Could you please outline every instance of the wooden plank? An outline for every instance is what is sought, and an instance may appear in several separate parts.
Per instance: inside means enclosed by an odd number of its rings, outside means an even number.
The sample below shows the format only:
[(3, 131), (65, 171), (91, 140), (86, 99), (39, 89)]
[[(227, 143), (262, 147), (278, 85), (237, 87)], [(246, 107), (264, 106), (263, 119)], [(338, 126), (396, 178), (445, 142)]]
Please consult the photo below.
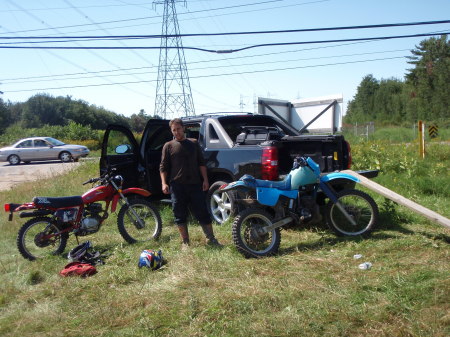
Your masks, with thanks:
[(450, 219), (447, 218), (423, 206), (418, 204), (413, 201), (408, 199), (381, 185), (351, 170), (344, 170), (343, 173), (347, 173), (360, 179), (361, 186), (362, 185), (379, 194), (397, 203), (406, 207), (415, 212), (424, 216), (429, 219), (449, 228), (450, 228)]

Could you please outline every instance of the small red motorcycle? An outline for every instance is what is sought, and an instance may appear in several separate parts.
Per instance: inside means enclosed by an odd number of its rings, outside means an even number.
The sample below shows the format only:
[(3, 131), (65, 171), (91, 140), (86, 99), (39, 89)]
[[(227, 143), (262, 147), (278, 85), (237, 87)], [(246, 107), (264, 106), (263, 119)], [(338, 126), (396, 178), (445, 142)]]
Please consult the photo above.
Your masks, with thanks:
[(158, 239), (162, 230), (162, 222), (159, 212), (155, 206), (145, 199), (151, 193), (141, 188), (128, 188), (122, 191), (123, 177), (119, 175), (114, 175), (114, 170), (110, 170), (98, 178), (92, 178), (82, 184), (97, 184), (81, 196), (55, 197), (35, 197), (32, 202), (22, 204), (12, 203), (5, 204), (5, 211), (9, 213), (9, 222), (13, 217), (13, 213), (18, 212), (20, 218), (31, 218), (18, 231), (17, 244), (19, 251), (23, 257), (31, 261), (45, 256), (61, 254), (65, 248), (70, 234), (75, 234), (78, 243), (78, 237), (96, 233), (100, 228), (102, 224), (108, 217), (108, 210), (115, 212), (118, 203), (122, 204), (117, 217), (118, 229), (122, 237), (129, 243)]

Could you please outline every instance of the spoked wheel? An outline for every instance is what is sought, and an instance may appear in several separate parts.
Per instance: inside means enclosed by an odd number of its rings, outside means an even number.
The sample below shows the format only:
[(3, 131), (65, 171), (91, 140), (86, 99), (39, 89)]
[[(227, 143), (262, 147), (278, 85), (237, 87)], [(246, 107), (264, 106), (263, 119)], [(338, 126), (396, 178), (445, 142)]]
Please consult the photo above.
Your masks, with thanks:
[(247, 258), (270, 256), (277, 253), (280, 245), (281, 238), (280, 229), (278, 228), (272, 230), (264, 234), (263, 228), (272, 225), (272, 217), (266, 212), (262, 210), (253, 208), (250, 208), (243, 211), (236, 217), (232, 226), (232, 235), (234, 243), (240, 253)]
[(17, 244), (19, 251), (23, 257), (31, 261), (51, 255), (57, 255), (62, 253), (66, 246), (68, 238), (68, 233), (61, 233), (57, 226), (47, 217), (37, 217), (39, 218), (34, 218), (26, 222), (19, 231), (17, 239)]
[(162, 229), (162, 221), (158, 210), (148, 201), (141, 199), (134, 199), (129, 201), (129, 205), (123, 205), (118, 214), (118, 229), (123, 238), (129, 243), (133, 243), (159, 239)]
[(218, 181), (211, 185), (209, 190), (207, 199), (209, 203), (209, 210), (215, 222), (219, 224), (223, 224), (228, 218), (234, 214), (234, 199), (232, 191), (228, 192), (220, 192), (219, 187), (226, 183), (222, 181)]
[(331, 229), (335, 231), (338, 236), (355, 236), (368, 234), (373, 231), (378, 221), (378, 208), (372, 197), (362, 191), (356, 190), (342, 190), (337, 196), (339, 204), (344, 208), (350, 219), (347, 217), (338, 206), (330, 201), (327, 206), (327, 221)]

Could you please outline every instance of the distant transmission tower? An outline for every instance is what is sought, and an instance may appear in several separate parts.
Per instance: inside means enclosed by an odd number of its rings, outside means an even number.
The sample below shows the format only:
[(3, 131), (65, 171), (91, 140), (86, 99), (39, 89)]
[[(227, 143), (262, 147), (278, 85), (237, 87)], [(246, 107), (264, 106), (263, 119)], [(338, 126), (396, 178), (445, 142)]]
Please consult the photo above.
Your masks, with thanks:
[[(187, 70), (183, 47), (177, 18), (175, 3), (181, 1), (173, 0), (165, 0), (163, 1), (153, 1), (154, 5), (159, 4), (164, 4), (164, 8), (161, 44), (156, 92), (155, 107), (155, 114), (165, 119), (170, 119), (176, 117), (188, 116), (195, 115), (194, 107), (189, 78)], [(184, 6), (187, 1), (183, 0)]]

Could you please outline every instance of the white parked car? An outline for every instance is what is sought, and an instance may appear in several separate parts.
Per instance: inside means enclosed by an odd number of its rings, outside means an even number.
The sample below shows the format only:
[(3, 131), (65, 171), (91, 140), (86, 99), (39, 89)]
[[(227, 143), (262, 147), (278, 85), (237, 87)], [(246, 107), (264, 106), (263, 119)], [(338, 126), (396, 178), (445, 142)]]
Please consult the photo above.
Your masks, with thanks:
[(8, 147), (0, 148), (0, 162), (4, 162), (8, 161), (11, 165), (17, 165), (22, 161), (29, 164), (32, 161), (51, 160), (60, 159), (62, 162), (77, 161), (82, 157), (86, 157), (90, 151), (86, 146), (66, 144), (56, 139), (49, 137), (32, 137), (20, 140), (16, 143)]

